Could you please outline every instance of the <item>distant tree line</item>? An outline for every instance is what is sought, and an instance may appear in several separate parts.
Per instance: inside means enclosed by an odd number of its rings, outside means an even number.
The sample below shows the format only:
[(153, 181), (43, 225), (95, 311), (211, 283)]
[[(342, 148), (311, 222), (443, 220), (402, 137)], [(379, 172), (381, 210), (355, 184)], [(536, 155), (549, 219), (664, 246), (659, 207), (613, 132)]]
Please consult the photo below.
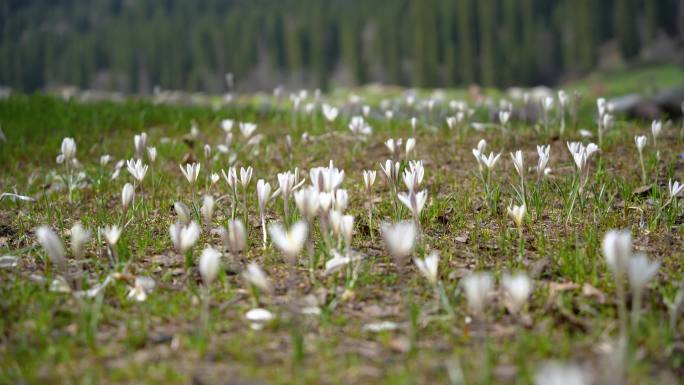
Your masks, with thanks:
[(134, 92), (149, 92), (155, 87), (221, 92), (226, 90), (225, 73), (232, 73), (239, 89), (269, 89), (279, 84), (323, 88), (338, 84), (351, 85), (372, 82), (420, 86), (454, 86), (475, 83), (501, 86), (549, 83), (585, 73), (597, 65), (600, 52), (611, 46), (619, 57), (629, 60), (638, 56), (646, 46), (663, 37), (680, 45), (684, 40), (684, 0), (85, 0), (0, 0), (0, 84), (26, 90), (64, 84)]

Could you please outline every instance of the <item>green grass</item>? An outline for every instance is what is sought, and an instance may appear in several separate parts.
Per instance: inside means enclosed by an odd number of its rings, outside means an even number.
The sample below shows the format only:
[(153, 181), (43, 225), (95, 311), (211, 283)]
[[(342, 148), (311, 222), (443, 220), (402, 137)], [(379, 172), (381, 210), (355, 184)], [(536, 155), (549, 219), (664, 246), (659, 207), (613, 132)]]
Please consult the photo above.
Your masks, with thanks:
[[(564, 140), (580, 140), (573, 129), (560, 139), (515, 122), (509, 136), (495, 130), (484, 133), (469, 131), (460, 136), (446, 131), (441, 120), (430, 121), (439, 131), (418, 130), (416, 156), (424, 161), (428, 201), (420, 219), (424, 234), (416, 256), (437, 249), (441, 255), (439, 275), (456, 316), (448, 318), (433, 291), (411, 263), (399, 269), (383, 248), (377, 224), (397, 217), (380, 170), (374, 192), (373, 242), (369, 233), (362, 170), (375, 169), (390, 155), (381, 143), (389, 137), (410, 137), (412, 128), (402, 120), (396, 120), (389, 129), (383, 120), (370, 119), (376, 132), (365, 141), (354, 141), (346, 128), (348, 116), (324, 125), (322, 117), (299, 116), (293, 127), (290, 111), (271, 111), (248, 107), (220, 109), (156, 105), (143, 101), (76, 103), (39, 95), (17, 95), (0, 102), (0, 122), (8, 139), (0, 148), (0, 189), (36, 197), (36, 203), (0, 201), (0, 253), (19, 256), (19, 266), (0, 272), (0, 383), (223, 383), (232, 381), (317, 384), (379, 383), (383, 384), (450, 383), (448, 367), (461, 367), (466, 384), (529, 384), (541, 360), (579, 361), (595, 376), (605, 372), (605, 346), (618, 338), (614, 282), (600, 252), (601, 237), (609, 229), (630, 228), (638, 248), (663, 265), (645, 293), (641, 324), (631, 333), (626, 373), (630, 384), (676, 383), (684, 364), (682, 350), (683, 322), (670, 331), (665, 303), (675, 297), (682, 274), (682, 202), (659, 211), (667, 195), (667, 177), (681, 178), (680, 137), (676, 128), (667, 129), (659, 141), (661, 160), (656, 162), (653, 147), (647, 147), (649, 177), (659, 176), (651, 191), (642, 196), (631, 194), (641, 184), (633, 136), (649, 132), (649, 125), (631, 121), (608, 133), (600, 153), (592, 163), (588, 190), (570, 212), (573, 168)], [(226, 155), (207, 163), (201, 151), (205, 142), (215, 145), (224, 141), (218, 122), (225, 118), (257, 122), (264, 137), (256, 153), (243, 147), (238, 130), (234, 129), (238, 165), (253, 165), (255, 175), (249, 188), (248, 260), (259, 262), (277, 287), (273, 295), (262, 295), (263, 305), (279, 317), (262, 331), (251, 330), (243, 314), (253, 306), (248, 290), (230, 262), (212, 287), (208, 326), (201, 327), (200, 275), (193, 268), (186, 280), (183, 257), (174, 252), (167, 226), (174, 221), (173, 202), (199, 202), (177, 167), (190, 153), (203, 163), (198, 189), (218, 197), (229, 192), (224, 180), (210, 190), (205, 182), (209, 172), (229, 167)], [(345, 277), (322, 275), (324, 255), (311, 285), (304, 263), (296, 272), (295, 300), (322, 298), (322, 316), (291, 316), (287, 285), (288, 267), (273, 245), (262, 251), (255, 181), (262, 177), (277, 189), (276, 172), (327, 165), (330, 159), (347, 173), (343, 185), (350, 195), (349, 213), (357, 217), (352, 247), (366, 254), (351, 298), (341, 300)], [(70, 269), (81, 273), (77, 281), (85, 289), (102, 280), (113, 271), (154, 278), (158, 286), (142, 304), (127, 299), (129, 281), (118, 279), (94, 300), (49, 291), (48, 284), (30, 279), (31, 274), (50, 277), (56, 274), (32, 230), (47, 223), (69, 245), (67, 231), (77, 220), (95, 233), (82, 261), (69, 260)], [(116, 181), (110, 178), (113, 165), (99, 166), (99, 156), (106, 153), (118, 160), (133, 157), (133, 135), (146, 130), (160, 155), (144, 182), (144, 200), (127, 217), (130, 222), (118, 243), (119, 264), (109, 267), (105, 247), (95, 229), (122, 221), (120, 197), (122, 185), (133, 180), (124, 168)], [(468, 323), (465, 296), (460, 285), (462, 275), (475, 270), (489, 270), (499, 279), (505, 270), (522, 270), (534, 275), (535, 289), (521, 319), (506, 312), (498, 295), (483, 319)], [(523, 149), (528, 167), (536, 162), (535, 144), (551, 143), (552, 178), (536, 185), (532, 171), (527, 177), (529, 207), (520, 259), (518, 234), (506, 212), (508, 204), (516, 201), (513, 185), (518, 183), (508, 152)], [(64, 136), (74, 136), (87, 186), (75, 191), (72, 203), (65, 192), (57, 190), (51, 173), (64, 174), (64, 166), (54, 163)], [(492, 179), (498, 195), (492, 206), (486, 201), (471, 150), (485, 137), (491, 151), (503, 152)], [(639, 86), (653, 74), (647, 71), (629, 75), (607, 75), (575, 86), (586, 91), (592, 82), (616, 83), (611, 93)], [(400, 329), (371, 334), (362, 325), (383, 320), (398, 322)], [(213, 227), (224, 226), (230, 214), (229, 199), (218, 202)], [(221, 246), (218, 237), (204, 231), (192, 254), (197, 259), (205, 245)], [(667, 67), (655, 73), (659, 85), (673, 81), (680, 70)], [(269, 222), (282, 218), (282, 201), (278, 197), (268, 210)], [(593, 101), (588, 100), (579, 121), (591, 128)], [(189, 143), (187, 136), (193, 121), (201, 135)], [(291, 134), (294, 145), (290, 162), (284, 134)], [(316, 243), (319, 254), (327, 253), (316, 225)], [(408, 220), (411, 214), (403, 208), (398, 216)], [(300, 137), (306, 131), (312, 140), (305, 144)]]

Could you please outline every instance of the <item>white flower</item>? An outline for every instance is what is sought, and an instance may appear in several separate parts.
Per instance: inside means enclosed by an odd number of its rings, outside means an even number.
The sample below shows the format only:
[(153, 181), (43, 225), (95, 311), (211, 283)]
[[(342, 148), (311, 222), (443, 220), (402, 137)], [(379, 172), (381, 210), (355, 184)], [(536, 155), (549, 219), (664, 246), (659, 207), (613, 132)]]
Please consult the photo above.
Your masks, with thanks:
[(524, 166), (524, 159), (523, 154), (521, 150), (518, 150), (514, 153), (510, 154), (513, 161), (513, 163), (518, 174), (521, 178), (524, 178), (525, 171)]
[(91, 232), (86, 229), (79, 223), (75, 223), (72, 227), (70, 231), (71, 235), (71, 247), (72, 255), (76, 258), (81, 258), (83, 250), (83, 246), (90, 240), (91, 236)]
[(318, 197), (319, 203), (319, 207), (321, 212), (324, 213), (328, 212), (330, 210), (334, 198), (332, 193), (322, 192), (321, 192)]
[(350, 263), (358, 261), (362, 259), (362, 255), (356, 253), (352, 254), (348, 253), (344, 255), (340, 254), (338, 251), (334, 250), (332, 252), (333, 258), (329, 259), (325, 264), (325, 270), (324, 274), (327, 275), (333, 274), (338, 271), (339, 271)]
[(153, 279), (146, 277), (136, 277), (134, 282), (134, 286), (130, 289), (128, 295), (127, 294), (128, 299), (134, 300), (138, 302), (142, 302), (145, 301), (149, 293), (153, 291), (156, 285)]
[(537, 145), (538, 159), (537, 172), (539, 178), (543, 177), (546, 173), (547, 167), (550, 157), (550, 145)]
[(427, 199), (427, 190), (423, 190), (423, 191), (416, 193), (413, 191), (409, 191), (409, 193), (399, 193), (398, 196), (399, 200), (409, 209), (414, 217), (417, 218), (419, 217), (422, 210)]
[(524, 273), (519, 273), (511, 275), (507, 273), (504, 273), (501, 283), (505, 293), (510, 302), (511, 312), (516, 313), (524, 306), (532, 292), (533, 286), (532, 280)]
[(365, 117), (367, 117), (370, 113), (371, 107), (367, 105), (363, 105), (365, 106), (362, 106), (362, 112)]
[(404, 221), (393, 224), (385, 223), (381, 224), (381, 232), (387, 249), (392, 256), (397, 259), (403, 259), (409, 257), (413, 252), (416, 243), (417, 229), (415, 225), (412, 221)]
[(191, 185), (195, 184), (199, 175), (200, 169), (200, 163), (194, 163), (190, 164), (186, 164), (184, 169), (182, 165), (178, 165), (183, 174), (187, 180)]
[(387, 159), (383, 167), (383, 164), (380, 165), (380, 167), (388, 181), (389, 182), (396, 182), (398, 178), (399, 174), (400, 164), (399, 162), (393, 162), (389, 159)]
[(567, 105), (568, 99), (566, 92), (563, 90), (559, 90), (557, 94), (559, 102), (559, 104), (563, 107), (565, 107)]
[(295, 259), (301, 251), (307, 238), (308, 230), (306, 222), (302, 221), (297, 221), (287, 232), (281, 223), (272, 223), (269, 227), (269, 231), (274, 244), (284, 253), (291, 263), (294, 263)]
[(394, 111), (390, 110), (386, 110), (385, 113), (385, 118), (388, 120), (392, 120), (394, 116)]
[(634, 138), (637, 149), (640, 154), (642, 153), (647, 143), (647, 137), (644, 135), (640, 136), (635, 136)]
[(662, 121), (656, 120), (655, 119), (652, 123), (651, 130), (652, 136), (654, 140), (654, 142), (656, 142), (662, 130), (662, 125), (663, 127)]
[(198, 240), (200, 235), (200, 227), (196, 222), (192, 221), (187, 225), (182, 225), (181, 223), (177, 223), (170, 225), (169, 230), (172, 242), (177, 251), (182, 254), (192, 248)]
[(684, 184), (680, 184), (678, 181), (674, 181), (674, 182), (670, 179), (668, 183), (668, 190), (670, 198), (673, 199), (679, 195), (684, 189)]
[(210, 177), (211, 183), (212, 186), (216, 184), (220, 179), (220, 177), (218, 173), (211, 173)]
[(256, 130), (257, 126), (256, 124), (247, 122), (240, 122), (239, 124), (239, 128), (242, 135), (245, 139), (249, 138), (253, 133)]
[(234, 123), (234, 121), (230, 119), (225, 119), (221, 121), (221, 126), (222, 130), (226, 133), (230, 133), (232, 130)]
[(332, 196), (332, 204), (334, 209), (340, 212), (344, 212), (348, 205), (348, 194), (346, 190), (342, 189), (337, 189)]
[(520, 206), (515, 205), (507, 207), (507, 211), (508, 215), (512, 218), (517, 228), (522, 228), (526, 213), (526, 205), (524, 204)]
[(308, 221), (312, 220), (317, 214), (320, 206), (319, 199), (319, 192), (317, 188), (312, 186), (307, 188), (299, 190), (294, 193), (294, 199), (297, 207), (302, 217)]
[(245, 315), (246, 319), (251, 322), (250, 327), (254, 330), (261, 330), (265, 324), (273, 320), (274, 318), (273, 314), (269, 311), (265, 309), (260, 308), (256, 308), (248, 311)]
[(107, 154), (100, 156), (100, 160), (99, 162), (101, 166), (105, 166), (106, 165), (110, 162), (112, 158), (111, 155)]
[(122, 200), (123, 212), (127, 211), (128, 208), (132, 201), (133, 201), (135, 193), (133, 185), (129, 183), (126, 183), (123, 188), (122, 190), (122, 194), (121, 196)]
[(630, 232), (627, 230), (617, 231), (619, 230), (610, 230), (605, 235), (602, 241), (602, 251), (608, 265), (612, 272), (617, 276), (621, 276), (625, 271), (632, 255), (632, 241)]
[(103, 234), (105, 241), (111, 249), (117, 243), (120, 237), (122, 231), (116, 224), (111, 226), (107, 226), (101, 229), (101, 233)]
[(61, 153), (58, 157), (58, 163), (69, 162), (75, 158), (77, 148), (76, 143), (74, 139), (70, 137), (65, 137), (61, 144)]
[(501, 124), (505, 126), (508, 122), (510, 118), (511, 114), (512, 113), (508, 110), (500, 110), (499, 113), (499, 120)]
[(446, 122), (449, 129), (453, 129), (456, 125), (458, 122), (457, 118), (454, 116), (450, 116), (446, 118)]
[(388, 138), (384, 143), (386, 147), (390, 152), (393, 156), (396, 152), (396, 150), (401, 144), (401, 139), (397, 139), (396, 141), (392, 138)]
[(221, 172), (224, 179), (225, 180), (232, 191), (236, 192), (237, 190), (238, 183), (237, 170), (235, 167), (230, 167), (227, 174), (222, 168)]
[(430, 254), (423, 259), (415, 258), (413, 259), (414, 263), (422, 275), (428, 280), (430, 284), (435, 285), (438, 279), (438, 274), (439, 254), (433, 250)]
[(602, 117), (606, 112), (606, 99), (604, 98), (598, 98), (596, 102), (597, 104), (598, 113), (599, 117)]
[(241, 220), (229, 220), (228, 222), (227, 229), (223, 229), (222, 234), (223, 242), (227, 247), (233, 254), (237, 254), (243, 251), (246, 247), (247, 236), (246, 229), (244, 225)]
[(417, 118), (415, 117), (411, 117), (410, 120), (410, 124), (413, 132), (414, 130), (414, 133), (417, 125)]
[(241, 167), (240, 170), (240, 180), (242, 187), (246, 189), (250, 182), (252, 177), (253, 172), (253, 168), (251, 167), (246, 167), (248, 168)]
[(481, 315), (484, 311), (494, 286), (494, 282), (491, 274), (487, 272), (476, 272), (465, 276), (462, 280), (462, 285), (465, 291), (466, 297), (470, 311), (475, 315)]
[(264, 181), (262, 178), (257, 181), (257, 195), (259, 207), (261, 212), (264, 213), (266, 207), (270, 198), (271, 191), (271, 187), (269, 183)]
[(277, 176), (279, 184), (279, 189), (280, 193), (286, 201), (289, 197), (291, 192), (294, 188), (295, 182), (295, 176), (289, 171), (283, 173), (279, 173)]
[(534, 376), (534, 385), (585, 385), (589, 383), (587, 377), (582, 369), (573, 364), (565, 364), (552, 361), (544, 363)]
[(136, 157), (140, 160), (145, 152), (145, 148), (147, 147), (147, 134), (143, 132), (144, 133), (138, 134), (137, 133), (134, 137), (134, 145)]
[(271, 292), (272, 288), (271, 284), (267, 276), (259, 266), (255, 263), (249, 263), (245, 269), (242, 274), (243, 277), (247, 283), (256, 287), (265, 292)]
[(362, 116), (353, 116), (348, 126), (348, 127), (352, 133), (357, 134), (364, 135), (368, 135), (372, 133), (372, 128), (367, 124)]
[(322, 109), (324, 117), (330, 122), (332, 122), (337, 118), (338, 114), (338, 109), (334, 107), (327, 104), (323, 104)]
[(220, 261), (221, 253), (213, 248), (212, 247), (208, 247), (203, 250), (199, 260), (199, 270), (200, 274), (205, 286), (209, 287), (214, 280), (215, 280), (218, 275), (220, 267)]
[(331, 160), (328, 167), (314, 167), (309, 172), (309, 177), (313, 186), (317, 187), (320, 192), (331, 192), (338, 188), (343, 182), (345, 174), (344, 170), (337, 169)]
[(184, 224), (186, 224), (190, 222), (192, 215), (190, 209), (185, 203), (178, 201), (174, 203), (174, 211), (175, 211), (179, 221)]
[(47, 253), (52, 263), (56, 265), (59, 270), (64, 270), (66, 266), (65, 250), (61, 240), (48, 226), (41, 226), (36, 229), (36, 236), (38, 241)]
[(377, 174), (375, 170), (364, 170), (363, 173), (363, 178), (365, 187), (367, 191), (371, 190), (375, 182), (376, 176)]
[(545, 111), (548, 112), (552, 110), (554, 105), (554, 101), (553, 97), (549, 96), (547, 96), (542, 99), (542, 106)]
[(212, 149), (210, 144), (205, 144), (203, 147), (204, 156), (207, 161), (208, 161), (211, 156)]
[(203, 203), (200, 209), (201, 215), (204, 222), (207, 226), (210, 226), (212, 219), (214, 211), (215, 202), (214, 198), (210, 195), (203, 195)]
[(408, 168), (404, 170), (403, 179), (405, 185), (409, 191), (413, 191), (420, 186), (424, 177), (424, 169), (422, 161), (411, 161)]
[(483, 153), (480, 157), (481, 164), (485, 166), (489, 171), (492, 171), (495, 166), (501, 155), (501, 153), (495, 155), (492, 151), (489, 156), (485, 156)]
[(154, 164), (156, 160), (157, 156), (157, 151), (155, 147), (147, 147), (148, 160), (149, 160), (151, 164)]
[(598, 146), (593, 143), (589, 143), (586, 147), (580, 142), (567, 142), (567, 147), (572, 156), (574, 161), (577, 168), (580, 172), (586, 169), (587, 163), (592, 154), (598, 151)]
[(655, 275), (660, 267), (660, 263), (656, 261), (654, 262), (649, 261), (647, 257), (643, 254), (637, 254), (630, 258), (629, 260), (627, 272), (631, 289), (635, 292), (641, 292), (646, 285)]
[(145, 177), (148, 169), (148, 165), (143, 165), (141, 158), (136, 160), (132, 159), (126, 162), (128, 171), (137, 181), (141, 183)]
[(416, 142), (415, 138), (409, 138), (406, 140), (405, 147), (405, 157), (408, 158), (414, 149), (416, 144)]
[(354, 225), (354, 217), (351, 215), (343, 215), (340, 211), (334, 210), (330, 212), (329, 219), (333, 233), (341, 239), (342, 239), (347, 247), (351, 244), (352, 237)]

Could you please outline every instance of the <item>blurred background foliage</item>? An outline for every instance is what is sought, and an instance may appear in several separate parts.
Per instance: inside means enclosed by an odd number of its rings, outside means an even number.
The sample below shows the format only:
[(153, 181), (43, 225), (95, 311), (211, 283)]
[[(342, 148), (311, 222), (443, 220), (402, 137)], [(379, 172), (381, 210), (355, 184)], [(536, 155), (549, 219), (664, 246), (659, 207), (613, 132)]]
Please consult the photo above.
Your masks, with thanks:
[(407, 86), (448, 87), (477, 83), (488, 86), (555, 84), (580, 77), (598, 68), (617, 68), (655, 62), (681, 64), (684, 41), (684, 0), (86, 0), (0, 0), (0, 84), (24, 91), (67, 85), (103, 90), (148, 93), (156, 87), (213, 92), (227, 91), (226, 73), (232, 73), (237, 90), (269, 90), (278, 85), (324, 89), (375, 82)]

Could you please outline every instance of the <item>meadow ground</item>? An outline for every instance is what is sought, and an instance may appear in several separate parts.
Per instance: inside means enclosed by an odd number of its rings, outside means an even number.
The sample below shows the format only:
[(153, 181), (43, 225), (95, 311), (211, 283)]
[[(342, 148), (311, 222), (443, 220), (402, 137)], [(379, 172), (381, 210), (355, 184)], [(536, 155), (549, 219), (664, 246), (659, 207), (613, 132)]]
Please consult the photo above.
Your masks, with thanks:
[[(283, 384), (532, 383), (545, 361), (573, 363), (595, 383), (677, 384), (684, 375), (684, 323), (675, 303), (682, 297), (682, 259), (684, 255), (682, 203), (668, 196), (668, 180), (684, 180), (682, 122), (667, 122), (654, 145), (650, 122), (627, 120), (619, 114), (589, 161), (586, 187), (580, 195), (575, 163), (566, 141), (597, 142), (595, 96), (587, 90), (574, 125), (568, 115), (567, 131), (560, 137), (555, 112), (548, 129), (513, 118), (504, 130), (496, 125), (478, 132), (465, 123), (449, 130), (443, 118), (451, 113), (445, 104), (431, 111), (399, 104), (392, 121), (374, 104), (367, 120), (374, 133), (364, 137), (348, 130), (349, 118), (362, 110), (341, 101), (338, 119), (329, 123), (319, 111), (293, 113), (289, 103), (266, 105), (251, 103), (220, 108), (155, 105), (145, 101), (78, 103), (40, 95), (17, 95), (0, 102), (0, 122), (8, 140), (0, 143), (0, 190), (35, 198), (31, 203), (7, 197), (0, 202), (0, 254), (19, 258), (3, 260), (0, 281), (0, 383), (118, 383)], [(355, 217), (351, 249), (365, 256), (351, 268), (325, 275), (325, 262), (332, 252), (317, 220), (313, 221), (313, 241), (292, 269), (274, 244), (264, 248), (255, 180), (264, 179), (277, 189), (277, 172), (328, 165), (330, 160), (345, 173), (342, 185), (350, 198), (345, 212)], [(384, 143), (388, 138), (415, 138), (415, 149), (405, 157), (403, 145), (395, 157), (408, 169), (407, 159), (423, 160), (425, 175), (419, 190), (427, 190), (427, 200), (419, 218), (422, 233), (412, 256), (421, 257), (439, 251), (439, 280), (433, 287), (408, 258), (402, 264), (390, 256), (379, 232), (380, 223), (411, 219), (411, 212), (393, 197), (379, 166), (392, 156)], [(629, 229), (636, 249), (661, 264), (656, 276), (645, 286), (640, 307), (627, 284), (627, 310), (642, 309), (624, 330), (620, 329), (618, 285), (602, 253), (601, 240), (610, 229)], [(196, 264), (204, 247), (211, 245), (224, 252), (221, 236), (208, 228), (226, 227), (229, 218), (245, 218), (239, 193), (235, 211), (227, 181), (210, 182), (210, 173), (229, 168), (232, 157), (236, 166), (252, 166), (255, 174), (247, 188), (247, 246), (244, 254), (223, 252), (222, 270), (206, 292)], [(474, 311), (462, 282), (475, 271), (489, 271), (499, 283), (507, 272), (526, 272), (534, 284), (533, 294), (520, 310), (513, 310), (501, 284), (486, 295), (484, 312)], [(169, 225), (179, 220), (173, 203), (180, 201), (197, 210), (205, 193), (216, 198), (214, 217), (190, 252), (191, 268), (170, 240)], [(121, 187), (134, 180), (124, 166), (117, 179), (111, 179), (116, 161), (134, 157), (133, 135), (143, 132), (158, 154), (127, 213), (122, 210)], [(77, 259), (71, 253), (62, 272), (36, 240), (35, 228), (47, 224), (69, 247), (73, 224), (78, 221), (93, 234)], [(509, 152), (524, 151), (527, 212), (520, 232), (507, 213), (507, 207), (520, 204), (519, 178)], [(269, 277), (274, 289), (256, 298), (241, 276), (242, 261), (257, 262)], [(503, 153), (492, 173), (489, 194), (485, 194), (473, 150), (485, 138), (488, 152)], [(55, 162), (64, 136), (76, 139), (78, 165), (70, 170)], [(137, 277), (151, 277), (157, 285), (142, 302), (128, 297)], [(550, 144), (550, 175), (537, 179), (537, 144)], [(275, 317), (258, 331), (244, 315), (257, 305), (270, 311)], [(124, 227), (113, 256), (98, 229), (114, 224)], [(370, 224), (363, 174), (366, 169), (377, 170)], [(256, 122), (260, 142), (249, 145), (237, 128), (237, 122)], [(178, 165), (193, 161), (202, 163), (195, 187), (187, 182)], [(283, 200), (276, 196), (266, 210), (266, 223), (283, 221)], [(220, 128), (222, 119), (236, 120), (228, 155), (217, 150), (227, 134)], [(643, 178), (634, 135), (648, 136), (643, 154), (646, 182)], [(52, 282), (58, 275), (65, 276), (70, 293), (55, 291)], [(479, 107), (469, 121), (490, 122), (486, 107)], [(82, 293), (109, 277), (112, 282), (92, 296)], [(300, 215), (290, 199), (291, 223)], [(204, 156), (203, 144), (213, 147), (208, 161)], [(580, 137), (580, 128), (593, 132), (593, 138)], [(318, 260), (311, 273), (308, 253)], [(101, 155), (110, 154), (113, 160), (101, 165)], [(408, 119), (417, 116), (415, 134)], [(626, 337), (626, 347), (621, 349), (620, 334)], [(198, 210), (190, 215), (202, 224)]]

